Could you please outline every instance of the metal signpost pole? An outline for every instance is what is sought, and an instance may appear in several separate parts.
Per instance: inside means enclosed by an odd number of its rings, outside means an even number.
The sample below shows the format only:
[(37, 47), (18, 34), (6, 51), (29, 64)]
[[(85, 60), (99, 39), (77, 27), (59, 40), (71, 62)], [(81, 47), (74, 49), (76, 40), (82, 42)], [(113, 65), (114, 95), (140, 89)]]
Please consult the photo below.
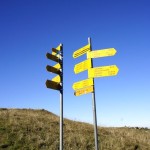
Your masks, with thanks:
[(61, 72), (60, 76), (61, 80), (61, 84), (62, 88), (60, 90), (60, 150), (63, 150), (63, 46), (64, 45), (60, 44), (61, 49), (60, 52), (61, 57), (60, 55), (61, 59), (60, 63), (61, 67)]
[[(95, 142), (95, 150), (98, 150), (98, 139), (97, 126), (97, 122), (96, 109), (96, 105), (95, 94), (95, 90), (94, 77), (93, 80), (93, 87), (92, 100), (93, 114), (93, 118), (94, 128)], [(90, 48), (92, 52), (92, 48), (91, 39), (89, 36), (88, 41), (89, 45), (90, 43)], [(92, 67), (93, 69), (93, 61), (91, 57), (91, 61)]]

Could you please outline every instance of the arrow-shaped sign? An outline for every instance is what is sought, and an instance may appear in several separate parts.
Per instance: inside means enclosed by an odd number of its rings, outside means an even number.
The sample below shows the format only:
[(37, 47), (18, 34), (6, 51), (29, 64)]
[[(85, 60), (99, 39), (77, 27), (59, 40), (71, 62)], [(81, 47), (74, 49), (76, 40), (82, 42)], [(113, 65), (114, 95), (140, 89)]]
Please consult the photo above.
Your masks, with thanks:
[(60, 51), (54, 48), (52, 48), (52, 52), (55, 52), (57, 55)]
[(61, 89), (61, 85), (59, 83), (49, 80), (47, 80), (46, 83), (45, 83), (47, 88), (50, 88), (56, 90), (60, 90)]
[(47, 53), (46, 56), (47, 58), (52, 60), (56, 62), (59, 62), (60, 60), (58, 57), (53, 55), (49, 53)]
[(89, 78), (100, 77), (113, 76), (117, 75), (117, 74), (119, 70), (117, 66), (116, 65), (113, 65), (109, 66), (104, 66), (100, 67), (90, 68), (88, 71), (88, 76)]
[(52, 48), (52, 55), (54, 55), (58, 57), (59, 58), (62, 56), (59, 54), (62, 48), (61, 45), (57, 46), (56, 48)]
[(54, 48), (52, 48), (52, 55), (57, 56), (59, 59), (61, 56), (59, 53), (60, 51)]
[(58, 74), (60, 74), (60, 69), (55, 68), (51, 66), (47, 65), (46, 67), (47, 71)]
[(73, 58), (76, 58), (84, 54), (89, 51), (90, 51), (90, 44), (87, 45), (77, 50), (73, 53)]
[(114, 56), (115, 55), (117, 51), (113, 48), (110, 48), (106, 49), (98, 50), (87, 52), (87, 58), (96, 58), (101, 57)]
[(75, 91), (74, 94), (76, 96), (80, 96), (81, 95), (90, 93), (94, 91), (93, 86), (88, 86), (90, 87), (86, 87), (82, 89)]
[(87, 59), (87, 60), (81, 62), (75, 65), (74, 70), (75, 74), (79, 73), (88, 69), (91, 68), (91, 59)]
[(80, 89), (86, 87), (93, 85), (93, 79), (91, 78), (77, 82), (74, 83), (72, 87), (74, 90)]

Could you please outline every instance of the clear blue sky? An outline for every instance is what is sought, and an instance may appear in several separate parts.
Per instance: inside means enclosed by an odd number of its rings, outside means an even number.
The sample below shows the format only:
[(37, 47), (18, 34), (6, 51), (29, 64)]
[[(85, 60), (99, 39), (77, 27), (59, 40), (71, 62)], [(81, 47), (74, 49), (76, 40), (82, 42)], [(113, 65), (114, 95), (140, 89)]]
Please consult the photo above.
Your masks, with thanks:
[(47, 64), (54, 65), (55, 63), (45, 58), (46, 52), (51, 52), (51, 47), (56, 47), (59, 43), (63, 43), (64, 47), (64, 117), (75, 120), (83, 121), (93, 123), (91, 94), (87, 94), (76, 98), (73, 93), (72, 84), (77, 81), (87, 78), (87, 71), (76, 75), (74, 74), (73, 69), (75, 64), (86, 59), (85, 55), (76, 59), (72, 59), (73, 52), (79, 48), (87, 44), (87, 38), (91, 36), (93, 50), (108, 48), (113, 47), (117, 50), (117, 54), (112, 57), (98, 58), (94, 60), (94, 67), (110, 65), (117, 65), (119, 69), (118, 75), (113, 77), (97, 78), (95, 80), (97, 112), (98, 125), (107, 126), (139, 126), (150, 127), (150, 49), (150, 0), (99, 0), (20, 0), (1, 0), (0, 3), (0, 88), (0, 107), (15, 108), (24, 108), (45, 109), (59, 115), (59, 92), (54, 90), (50, 90), (45, 87), (45, 83), (46, 79), (50, 79), (56, 75), (47, 72), (45, 68)]

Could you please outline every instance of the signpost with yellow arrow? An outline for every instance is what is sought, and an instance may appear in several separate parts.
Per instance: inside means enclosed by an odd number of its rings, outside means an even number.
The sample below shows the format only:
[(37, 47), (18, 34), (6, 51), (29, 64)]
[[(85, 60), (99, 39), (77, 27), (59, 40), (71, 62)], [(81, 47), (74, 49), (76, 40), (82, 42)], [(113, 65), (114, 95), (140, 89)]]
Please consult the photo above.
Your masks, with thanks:
[(74, 83), (72, 87), (75, 90), (74, 95), (77, 96), (83, 95), (85, 94), (92, 93), (92, 101), (93, 107), (92, 105), (93, 111), (93, 119), (94, 127), (95, 145), (95, 150), (98, 150), (99, 148), (98, 142), (97, 125), (96, 109), (95, 90), (94, 78), (100, 77), (104, 77), (113, 76), (117, 75), (119, 70), (117, 66), (115, 65), (105, 66), (95, 67), (94, 69), (93, 64), (93, 58), (98, 58), (110, 56), (114, 56), (115, 55), (117, 51), (113, 48), (109, 48), (105, 49), (97, 50), (92, 51), (92, 49), (91, 38), (88, 38), (88, 44), (85, 46), (77, 50), (73, 53), (73, 58), (76, 58), (83, 55), (84, 54), (86, 54), (87, 58), (87, 59), (79, 63), (74, 66), (74, 73), (77, 74), (86, 70), (88, 70), (88, 79), (87, 79), (80, 81)]
[(54, 48), (52, 48), (52, 54), (48, 53), (46, 55), (47, 58), (55, 62), (56, 62), (58, 63), (53, 66), (47, 65), (46, 68), (47, 71), (53, 73), (58, 74), (53, 78), (51, 79), (53, 80), (47, 80), (45, 84), (46, 84), (46, 87), (54, 90), (58, 90), (60, 93), (60, 150), (63, 150), (63, 46), (61, 43), (58, 47)]

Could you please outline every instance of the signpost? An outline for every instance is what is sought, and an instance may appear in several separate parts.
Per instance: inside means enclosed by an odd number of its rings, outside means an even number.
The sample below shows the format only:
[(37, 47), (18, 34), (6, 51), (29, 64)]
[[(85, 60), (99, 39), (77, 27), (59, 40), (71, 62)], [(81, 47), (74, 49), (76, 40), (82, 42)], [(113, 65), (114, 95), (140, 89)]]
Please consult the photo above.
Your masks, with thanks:
[(87, 52), (87, 58), (97, 58), (101, 57), (114, 56), (116, 54), (116, 50), (113, 48), (110, 48), (106, 49), (98, 50)]
[(109, 66), (105, 66), (93, 68), (90, 68), (88, 71), (88, 77), (91, 78), (100, 77), (113, 76), (117, 75), (117, 74), (119, 70), (117, 66), (116, 65), (113, 65)]
[(87, 60), (81, 62), (75, 65), (74, 70), (75, 74), (79, 73), (88, 69), (91, 68), (91, 59), (87, 59)]
[(60, 60), (61, 70), (60, 76), (61, 80), (61, 85), (62, 87), (60, 91), (60, 150), (63, 150), (63, 46), (61, 43), (60, 46), (59, 46), (55, 49), (59, 49), (60, 47), (60, 57), (61, 55), (60, 59), (62, 60)]
[(48, 66), (46, 66), (46, 70), (53, 73), (58, 74), (58, 75), (53, 78), (51, 79), (53, 80), (47, 80), (46, 83), (46, 87), (52, 89), (61, 91), (60, 92), (60, 148), (58, 149), (63, 150), (63, 45), (61, 44), (56, 48), (52, 48), (52, 54), (48, 53), (46, 55), (47, 58), (58, 63), (53, 66), (46, 65)]
[(77, 82), (73, 84), (72, 88), (75, 90), (74, 94), (75, 96), (79, 96), (85, 94), (92, 93), (92, 99), (93, 117), (94, 130), (95, 142), (95, 150), (99, 150), (98, 139), (97, 122), (96, 109), (95, 90), (94, 78), (97, 77), (113, 76), (117, 75), (119, 70), (117, 66), (116, 65), (106, 66), (97, 67), (93, 68), (93, 58), (98, 58), (102, 57), (113, 56), (115, 55), (117, 51), (113, 48), (109, 48), (105, 49), (92, 51), (92, 49), (91, 38), (88, 38), (88, 45), (85, 46), (79, 49), (73, 53), (73, 58), (76, 58), (84, 54), (86, 54), (88, 59), (75, 65), (74, 70), (75, 74), (79, 73), (83, 71), (88, 70), (88, 79), (80, 81)]
[[(98, 135), (97, 126), (97, 122), (96, 107), (95, 93), (95, 89), (94, 78), (93, 79), (93, 83), (94, 87), (93, 85), (92, 99), (92, 103), (93, 107), (92, 105), (93, 111), (93, 119), (94, 129), (95, 143), (95, 150), (98, 150), (99, 149), (98, 142)], [(88, 43), (90, 44), (90, 48), (92, 52), (92, 47), (91, 38), (88, 38)], [(92, 68), (93, 66), (93, 61), (91, 58)]]
[[(87, 79), (80, 81), (74, 83), (72, 87), (75, 90), (74, 93), (75, 96), (80, 96), (84, 94), (92, 93), (92, 98), (93, 118), (94, 129), (95, 145), (95, 150), (99, 150), (98, 139), (97, 122), (96, 109), (95, 90), (94, 78), (99, 77), (113, 76), (117, 75), (119, 70), (117, 66), (115, 65), (97, 67), (93, 68), (93, 58), (105, 57), (109, 56), (113, 56), (116, 54), (116, 50), (114, 48), (110, 48), (106, 49), (92, 51), (92, 49), (91, 38), (88, 38), (88, 44), (81, 48), (77, 50), (73, 53), (73, 58), (77, 58), (85, 54), (87, 55), (87, 59), (75, 65), (74, 70), (75, 74), (77, 74), (86, 70), (88, 70), (88, 79)], [(47, 71), (57, 74), (52, 80), (47, 80), (46, 83), (46, 87), (51, 89), (60, 91), (60, 146), (60, 150), (63, 150), (63, 46), (61, 43), (58, 47), (54, 48), (52, 48), (52, 54), (48, 53), (46, 55), (47, 58), (53, 61), (58, 62), (53, 66), (47, 65), (46, 67)]]
[(87, 87), (93, 85), (93, 79), (92, 78), (84, 80), (74, 83), (72, 87), (74, 90), (81, 89), (85, 87)]

